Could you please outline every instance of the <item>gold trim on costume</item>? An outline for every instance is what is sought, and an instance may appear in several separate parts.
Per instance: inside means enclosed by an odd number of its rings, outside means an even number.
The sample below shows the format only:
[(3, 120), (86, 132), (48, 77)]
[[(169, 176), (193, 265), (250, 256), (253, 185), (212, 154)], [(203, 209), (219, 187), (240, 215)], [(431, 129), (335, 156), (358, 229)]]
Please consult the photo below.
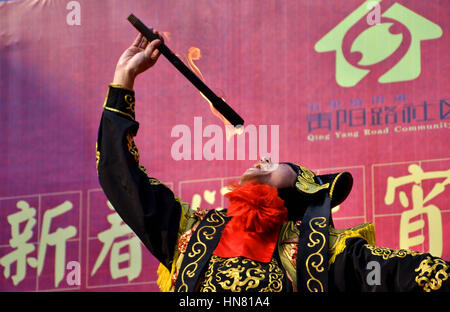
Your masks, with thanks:
[(372, 223), (366, 223), (351, 228), (343, 229), (335, 229), (331, 227), (329, 234), (329, 253), (330, 257), (329, 262), (329, 267), (334, 263), (336, 258), (339, 254), (343, 252), (346, 247), (346, 240), (352, 238), (358, 237), (364, 239), (368, 244), (372, 245), (376, 244), (375, 232), (374, 227)]
[(133, 157), (137, 164), (138, 163), (140, 158), (138, 149), (134, 141), (131, 131), (128, 131), (126, 135), (127, 144), (128, 150)]
[(96, 142), (96, 164), (97, 176), (98, 174), (98, 170), (100, 159), (100, 151), (98, 149), (98, 142)]
[[(161, 292), (173, 292), (175, 289), (175, 283), (184, 257), (184, 253), (180, 252), (177, 244), (172, 262), (172, 267), (170, 272), (161, 262), (157, 271), (158, 276), (157, 283), (160, 288)], [(188, 203), (182, 200), (178, 197), (174, 195), (175, 200), (179, 203), (180, 207), (180, 219), (178, 233), (177, 237), (177, 241), (179, 241), (181, 236), (187, 231), (191, 229), (196, 227), (200, 221), (193, 216), (192, 211)], [(159, 182), (157, 179), (152, 179), (154, 180)], [(160, 182), (160, 184), (164, 184)]]
[(111, 87), (121, 89), (127, 90), (133, 92), (134, 92), (134, 90), (123, 86), (120, 84), (116, 84), (112, 83), (108, 85)]
[[(144, 173), (148, 176), (148, 172), (146, 168), (143, 166), (139, 164), (140, 158), (139, 151), (134, 141), (133, 135), (131, 131), (128, 131), (126, 137), (128, 150), (132, 156), (133, 156), (135, 161), (138, 165), (138, 168)], [(149, 181), (151, 185), (163, 184), (160, 181), (149, 177)]]
[(125, 102), (128, 104), (128, 110), (129, 110), (133, 113), (135, 113), (135, 99), (133, 95), (127, 94), (124, 97)]
[(149, 183), (152, 185), (159, 185), (163, 183), (157, 179), (153, 178), (149, 178)]
[(227, 258), (223, 258), (213, 255), (209, 263), (208, 269), (205, 275), (205, 279), (200, 288), (200, 292), (216, 292), (217, 290), (215, 283), (219, 284), (223, 290), (228, 290), (234, 292), (247, 291), (253, 289), (257, 289), (261, 282), (268, 280), (268, 285), (258, 291), (261, 292), (281, 292), (282, 288), (282, 282), (284, 275), (277, 262), (273, 257), (266, 270), (260, 263), (246, 258), (239, 257)]
[(365, 244), (364, 246), (371, 251), (372, 256), (373, 255), (382, 257), (385, 260), (392, 258), (398, 257), (399, 258), (403, 258), (407, 256), (408, 255), (415, 256), (423, 254), (423, 253), (418, 252), (406, 249), (393, 249), (381, 247), (373, 246), (375, 245)]
[(260, 290), (260, 292), (281, 292), (282, 290), (283, 283), (282, 282), (284, 275), (277, 262), (274, 258), (270, 261), (272, 262), (269, 265), (269, 282), (268, 286)]
[(139, 169), (147, 175), (148, 175), (148, 171), (147, 170), (144, 166), (140, 165), (139, 164)]
[(103, 108), (107, 107), (106, 106), (107, 101), (109, 96), (110, 88), (108, 88), (106, 97), (103, 104)]
[(442, 282), (448, 279), (449, 275), (449, 266), (444, 260), (437, 258), (432, 259), (430, 256), (427, 256), (420, 264), (418, 268), (415, 269), (415, 272), (419, 272), (418, 276), (416, 276), (415, 280), (419, 286), (421, 286), (425, 292), (429, 292), (432, 290), (437, 290), (441, 288)]
[(110, 111), (114, 112), (119, 113), (126, 116), (130, 118), (134, 121), (135, 119), (132, 115), (121, 111), (117, 109), (106, 106), (103, 107), (103, 108)]
[[(315, 252), (309, 255), (305, 263), (308, 274), (310, 277), (306, 283), (307, 287), (310, 292), (323, 292), (324, 290), (323, 286), (319, 279), (314, 276), (312, 270), (314, 269), (316, 273), (320, 273), (324, 271), (323, 261), (324, 262), (323, 256), (320, 253), (325, 246), (327, 237), (326, 239), (325, 235), (316, 230), (315, 226), (318, 228), (323, 228), (327, 226), (326, 221), (328, 220), (324, 217), (315, 217), (310, 220), (309, 225), (312, 231), (309, 235), (309, 241), (306, 245), (310, 248), (312, 248), (319, 244), (321, 244), (319, 249)], [(316, 256), (318, 261), (313, 261)], [(318, 284), (315, 286), (310, 284), (313, 283)], [(313, 236), (318, 237), (314, 239)]]
[(306, 168), (297, 165), (300, 169), (301, 173), (297, 177), (296, 187), (301, 191), (309, 194), (313, 194), (323, 189), (325, 189), (329, 187), (329, 183), (328, 183), (321, 185), (317, 184), (314, 179), (315, 175), (313, 172)]
[[(110, 88), (108, 88), (107, 95), (104, 102), (103, 107), (104, 109), (121, 114), (130, 118), (134, 121), (135, 117), (130, 114), (117, 109), (106, 106), (110, 91)], [(135, 112), (134, 103), (135, 105), (135, 100), (133, 95), (131, 95), (127, 94), (126, 96), (125, 94), (125, 101), (129, 106), (130, 111)], [(134, 92), (134, 90), (127, 88), (124, 87), (118, 84), (109, 84), (110, 87), (122, 89)], [(131, 98), (132, 100), (129, 99)]]
[(338, 174), (333, 181), (331, 187), (330, 186), (329, 196), (331, 200), (333, 194), (334, 188), (336, 183), (339, 178), (343, 173), (342, 172)]
[(186, 283), (187, 278), (193, 278), (198, 267), (198, 262), (205, 256), (207, 249), (207, 245), (201, 240), (209, 240), (213, 239), (214, 235), (217, 231), (217, 228), (225, 223), (225, 214), (222, 212), (216, 210), (209, 216), (207, 220), (210, 224), (203, 226), (195, 232), (196, 234), (197, 241), (192, 245), (191, 250), (186, 256), (193, 260), (189, 264), (185, 266), (179, 277), (182, 285), (178, 287), (177, 291), (188, 291), (188, 286)]

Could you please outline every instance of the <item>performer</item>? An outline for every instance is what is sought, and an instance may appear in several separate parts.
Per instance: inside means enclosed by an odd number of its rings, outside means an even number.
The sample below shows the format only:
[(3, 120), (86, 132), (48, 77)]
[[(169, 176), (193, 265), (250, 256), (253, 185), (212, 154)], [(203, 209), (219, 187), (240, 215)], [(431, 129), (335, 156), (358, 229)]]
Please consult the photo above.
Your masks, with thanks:
[(139, 34), (134, 42), (122, 55), (117, 64), (113, 82), (109, 87), (99, 129), (97, 147), (97, 167), (100, 183), (107, 197), (118, 213), (160, 262), (158, 283), (162, 291), (240, 291), (276, 292), (395, 291), (450, 291), (449, 263), (426, 253), (377, 247), (373, 225), (369, 223), (346, 229), (335, 229), (331, 217), (331, 209), (343, 202), (350, 192), (353, 180), (348, 172), (318, 176), (302, 166), (292, 163), (273, 164), (269, 159), (261, 160), (243, 174), (239, 184), (232, 185), (232, 191), (227, 194), (229, 205), (227, 210), (193, 210), (158, 179), (148, 176), (148, 172), (139, 162), (139, 153), (134, 141), (139, 125), (135, 117), (135, 95), (133, 88), (135, 78), (158, 61), (160, 39), (149, 42)]

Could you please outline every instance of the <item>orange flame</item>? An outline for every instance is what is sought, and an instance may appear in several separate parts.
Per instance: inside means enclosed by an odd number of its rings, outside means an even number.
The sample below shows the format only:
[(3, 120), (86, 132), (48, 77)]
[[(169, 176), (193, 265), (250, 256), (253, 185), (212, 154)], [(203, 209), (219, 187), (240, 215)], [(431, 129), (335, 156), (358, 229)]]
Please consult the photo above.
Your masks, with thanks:
[[(200, 92), (203, 98), (209, 103), (210, 109), (214, 115), (220, 119), (224, 123), (226, 135), (226, 140), (229, 141), (234, 135), (243, 133), (243, 127), (235, 128), (237, 127), (232, 126), (230, 122), (226, 119), (217, 111), (207, 97)], [(205, 82), (205, 80), (199, 68), (195, 65), (194, 61), (200, 60), (201, 56), (201, 50), (198, 48), (193, 46), (189, 48), (187, 57), (189, 66), (194, 73), (198, 76)], [(221, 99), (225, 101), (224, 97)]]

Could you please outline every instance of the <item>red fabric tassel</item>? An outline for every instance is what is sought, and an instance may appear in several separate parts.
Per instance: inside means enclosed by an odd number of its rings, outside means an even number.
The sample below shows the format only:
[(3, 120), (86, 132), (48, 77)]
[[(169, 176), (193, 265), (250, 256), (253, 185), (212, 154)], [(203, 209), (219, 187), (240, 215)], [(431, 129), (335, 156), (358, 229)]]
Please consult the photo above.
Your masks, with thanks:
[(213, 254), (223, 258), (237, 257), (240, 256), (261, 262), (270, 262), (277, 242), (281, 225), (287, 221), (287, 210), (284, 206), (284, 202), (278, 195), (278, 189), (265, 184), (259, 184), (255, 182), (250, 182), (243, 185), (233, 184), (234, 190), (224, 195), (229, 198), (229, 205), (227, 215), (232, 217), (223, 230), (221, 238)]

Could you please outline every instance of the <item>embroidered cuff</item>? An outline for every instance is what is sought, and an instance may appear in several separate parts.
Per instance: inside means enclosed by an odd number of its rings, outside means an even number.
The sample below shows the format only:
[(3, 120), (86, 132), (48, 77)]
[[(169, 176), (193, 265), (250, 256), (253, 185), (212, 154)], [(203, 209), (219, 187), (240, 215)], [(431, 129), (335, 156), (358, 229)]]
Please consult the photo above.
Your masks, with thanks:
[(116, 84), (110, 84), (109, 87), (107, 96), (103, 108), (123, 115), (131, 119), (131, 120), (135, 120), (135, 92), (132, 90), (121, 86)]

